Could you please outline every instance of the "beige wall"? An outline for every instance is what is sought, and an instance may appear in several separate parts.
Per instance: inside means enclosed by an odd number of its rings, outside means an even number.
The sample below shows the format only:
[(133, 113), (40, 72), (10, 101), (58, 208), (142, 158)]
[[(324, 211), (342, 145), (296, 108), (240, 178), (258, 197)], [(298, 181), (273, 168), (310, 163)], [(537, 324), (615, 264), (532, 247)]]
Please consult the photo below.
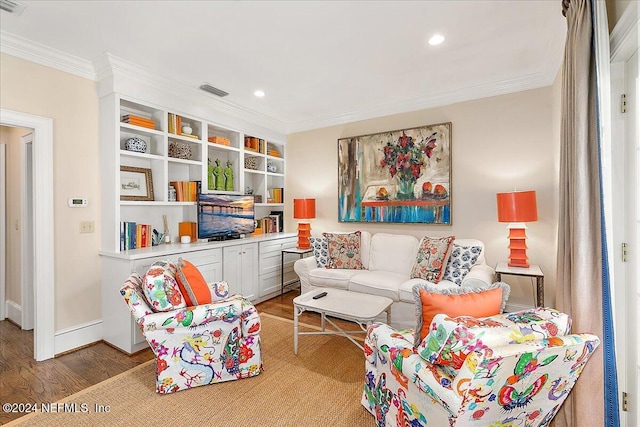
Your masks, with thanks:
[[(296, 223), (292, 216), (292, 199), (300, 197), (316, 197), (317, 218), (312, 221), (312, 235), (320, 235), (323, 231), (364, 229), (373, 232), (388, 232), (410, 234), (416, 237), (454, 235), (461, 238), (479, 238), (486, 243), (486, 257), (489, 264), (507, 260), (507, 224), (497, 222), (496, 193), (515, 189), (537, 191), (539, 221), (528, 224), (528, 253), (531, 263), (539, 264), (545, 274), (545, 296), (547, 305), (553, 305), (555, 290), (559, 129), (559, 78), (554, 86), (425, 110), (362, 121), (289, 135), (287, 139), (287, 197), (285, 210), (287, 231), (295, 231)], [(452, 122), (452, 169), (453, 173), (452, 194), (452, 226), (338, 223), (337, 218), (337, 138), (346, 137), (437, 123)], [(530, 306), (533, 300), (532, 287), (529, 281), (506, 276), (502, 279), (513, 285), (510, 302)]]
[(606, 0), (605, 4), (606, 4), (607, 15), (609, 30), (610, 32), (614, 29), (615, 25), (623, 14), (626, 9), (632, 1), (638, 1), (636, 0)]
[[(55, 280), (50, 280), (51, 286), (55, 286), (55, 330), (65, 329), (102, 318), (100, 301), (101, 277), (99, 254), (100, 219), (98, 143), (98, 100), (94, 82), (11, 56), (2, 54), (0, 60), (2, 65), (0, 77), (0, 104), (2, 108), (53, 118), (54, 136), (53, 146), (54, 158), (54, 180), (52, 184), (54, 199), (54, 229), (55, 249)], [(87, 197), (90, 205), (86, 208), (68, 208), (67, 199), (73, 196)], [(79, 222), (84, 220), (95, 220), (95, 234), (80, 234)]]
[(0, 126), (0, 142), (6, 144), (6, 229), (7, 233), (6, 250), (6, 299), (20, 305), (21, 301), (21, 220), (21, 194), (20, 190), (22, 169), (21, 168), (21, 153), (20, 136), (27, 134), (30, 130), (13, 127)]

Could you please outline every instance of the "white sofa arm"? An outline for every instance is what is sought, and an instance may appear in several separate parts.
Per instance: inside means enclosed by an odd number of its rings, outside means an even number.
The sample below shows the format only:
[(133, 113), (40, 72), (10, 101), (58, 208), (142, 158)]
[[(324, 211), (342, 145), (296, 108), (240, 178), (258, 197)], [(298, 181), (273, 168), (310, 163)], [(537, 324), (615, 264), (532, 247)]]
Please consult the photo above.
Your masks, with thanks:
[(462, 282), (462, 286), (471, 287), (479, 287), (491, 285), (494, 281), (495, 270), (487, 264), (483, 263), (474, 265), (464, 278)]
[(294, 272), (298, 275), (300, 279), (301, 289), (303, 292), (311, 286), (310, 281), (309, 274), (311, 270), (317, 268), (317, 263), (315, 257), (311, 256), (297, 260), (294, 264)]

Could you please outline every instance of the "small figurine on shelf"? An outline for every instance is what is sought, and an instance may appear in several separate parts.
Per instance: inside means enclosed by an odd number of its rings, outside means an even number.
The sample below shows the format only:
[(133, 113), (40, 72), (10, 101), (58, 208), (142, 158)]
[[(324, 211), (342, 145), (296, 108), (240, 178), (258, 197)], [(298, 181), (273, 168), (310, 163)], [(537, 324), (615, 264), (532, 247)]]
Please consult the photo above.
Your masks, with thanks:
[(225, 188), (223, 188), (227, 191), (233, 191), (234, 189), (233, 175), (234, 173), (231, 167), (232, 163), (231, 161), (227, 161), (225, 171), (224, 169), (225, 183)]
[(207, 185), (208, 190), (214, 190), (214, 168), (212, 164), (211, 163), (211, 159), (208, 159), (208, 187)]
[(220, 161), (221, 160), (217, 159), (215, 161), (216, 165), (213, 169), (213, 174), (215, 177), (215, 188), (213, 188), (217, 191), (221, 191), (224, 190), (224, 182), (223, 169), (220, 165)]

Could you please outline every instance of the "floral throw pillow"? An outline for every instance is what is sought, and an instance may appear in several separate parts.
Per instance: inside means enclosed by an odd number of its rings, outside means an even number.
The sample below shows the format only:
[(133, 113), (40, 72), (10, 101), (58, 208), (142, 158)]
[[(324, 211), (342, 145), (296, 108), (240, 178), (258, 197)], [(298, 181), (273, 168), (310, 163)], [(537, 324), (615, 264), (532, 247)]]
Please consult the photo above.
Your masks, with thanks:
[(322, 233), (327, 240), (328, 252), (326, 268), (341, 269), (363, 269), (361, 258), (360, 249), (361, 235), (360, 230), (352, 233)]
[(179, 286), (175, 278), (176, 274), (176, 267), (172, 262), (166, 261), (156, 261), (148, 270), (143, 279), (143, 291), (153, 311), (158, 312), (163, 312), (186, 307), (186, 303), (182, 296)]
[(451, 245), (456, 236), (451, 236), (440, 238), (433, 238), (424, 236), (421, 240), (419, 245), (415, 263), (411, 272), (411, 278), (420, 278), (433, 283), (438, 283), (441, 279), (450, 251)]
[(326, 237), (309, 237), (309, 241), (311, 245), (316, 262), (318, 268), (325, 268), (327, 263), (328, 249), (328, 243)]
[(462, 285), (462, 281), (466, 275), (471, 269), (477, 260), (482, 250), (482, 246), (464, 246), (453, 243), (451, 253), (441, 280), (448, 280), (460, 286)]

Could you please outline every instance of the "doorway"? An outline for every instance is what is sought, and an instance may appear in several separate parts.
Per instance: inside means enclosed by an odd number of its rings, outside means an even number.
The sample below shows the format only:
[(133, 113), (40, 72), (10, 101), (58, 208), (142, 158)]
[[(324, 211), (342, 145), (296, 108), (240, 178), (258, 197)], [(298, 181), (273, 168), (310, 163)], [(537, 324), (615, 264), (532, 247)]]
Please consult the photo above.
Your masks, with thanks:
[(33, 248), (33, 291), (33, 310), (35, 314), (34, 329), (34, 358), (38, 361), (53, 358), (55, 354), (54, 277), (54, 241), (53, 202), (53, 119), (5, 109), (0, 109), (0, 125), (33, 129), (33, 151), (32, 155), (33, 163), (33, 215), (33, 232), (35, 237)]
[[(611, 100), (612, 164), (616, 166), (613, 175), (613, 189), (611, 198), (613, 205), (613, 255), (614, 291), (616, 356), (618, 372), (618, 386), (620, 393), (626, 393), (629, 401), (627, 410), (621, 409), (620, 415), (621, 425), (637, 425), (640, 420), (640, 365), (638, 349), (640, 344), (637, 332), (640, 328), (640, 255), (638, 250), (640, 243), (640, 155), (638, 101), (638, 68), (637, 5), (631, 4), (627, 9), (611, 34)], [(627, 14), (631, 19), (624, 18)]]
[(34, 280), (33, 262), (34, 258), (33, 207), (33, 133), (31, 129), (4, 126), (0, 128), (4, 157), (0, 162), (2, 166), (1, 177), (3, 181), (0, 189), (2, 238), (0, 244), (2, 250), (0, 275), (0, 299), (1, 305), (0, 319), (7, 318), (25, 330), (32, 330), (34, 325), (33, 299), (34, 295)]

